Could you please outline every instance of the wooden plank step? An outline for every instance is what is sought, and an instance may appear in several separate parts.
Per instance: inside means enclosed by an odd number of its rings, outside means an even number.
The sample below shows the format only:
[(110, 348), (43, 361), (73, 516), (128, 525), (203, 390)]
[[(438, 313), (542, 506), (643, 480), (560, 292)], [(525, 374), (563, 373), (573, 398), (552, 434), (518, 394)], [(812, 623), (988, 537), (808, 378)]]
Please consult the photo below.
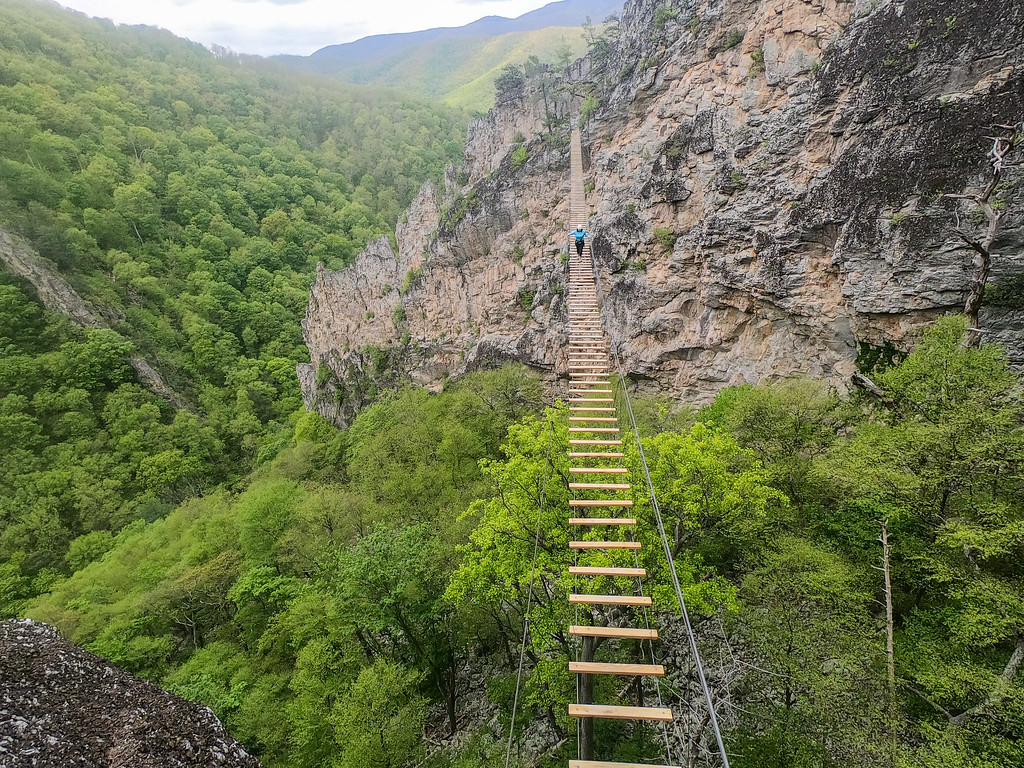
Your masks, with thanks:
[(594, 518), (586, 517), (580, 518), (569, 518), (569, 525), (591, 526), (608, 525), (636, 525), (637, 521), (635, 518)]
[(646, 569), (639, 567), (586, 566), (569, 566), (569, 575), (594, 576), (629, 577), (635, 577), (642, 578), (646, 576)]
[(627, 474), (628, 470), (623, 467), (570, 467), (570, 473), (577, 474)]
[(622, 541), (606, 541), (602, 542), (594, 541), (570, 541), (569, 548), (578, 550), (593, 549), (617, 549), (638, 550), (642, 548), (640, 542)]
[(568, 764), (569, 768), (682, 768), (678, 766), (673, 766), (650, 764), (627, 763), (607, 761), (570, 760)]
[(571, 433), (619, 433), (619, 428), (615, 427), (570, 427), (568, 431)]
[(632, 507), (634, 501), (627, 499), (569, 499), (569, 507)]
[(569, 439), (569, 445), (622, 445), (622, 440), (602, 440), (580, 439)]
[(613, 423), (617, 422), (619, 420), (614, 417), (592, 416), (569, 416), (569, 422), (590, 422)]
[(568, 452), (568, 458), (593, 459), (620, 459), (624, 458), (624, 454), (619, 452)]
[(585, 412), (608, 413), (614, 413), (616, 409), (612, 407), (570, 407), (570, 413)]
[(669, 722), (673, 721), (672, 710), (665, 708), (656, 708), (625, 706), (586, 705), (569, 703), (569, 715), (573, 717), (588, 717), (610, 719), (624, 719)]
[(650, 596), (619, 595), (609, 595), (575, 594), (569, 594), (569, 604), (632, 606), (649, 607), (653, 604)]
[(583, 636), (641, 640), (646, 639), (658, 639), (658, 630), (626, 627), (571, 625), (569, 629), (570, 636)]
[(665, 672), (663, 665), (651, 664), (615, 663), (593, 662), (569, 661), (569, 672), (579, 674), (601, 674), (635, 676), (664, 676)]
[(580, 483), (574, 482), (569, 484), (569, 490), (629, 490), (631, 486), (626, 483), (598, 483), (594, 482), (588, 483)]
[[(611, 398), (571, 398), (569, 402), (586, 403), (611, 403), (615, 401)], [(595, 392), (591, 392), (591, 394), (603, 394), (603, 392), (597, 391)]]

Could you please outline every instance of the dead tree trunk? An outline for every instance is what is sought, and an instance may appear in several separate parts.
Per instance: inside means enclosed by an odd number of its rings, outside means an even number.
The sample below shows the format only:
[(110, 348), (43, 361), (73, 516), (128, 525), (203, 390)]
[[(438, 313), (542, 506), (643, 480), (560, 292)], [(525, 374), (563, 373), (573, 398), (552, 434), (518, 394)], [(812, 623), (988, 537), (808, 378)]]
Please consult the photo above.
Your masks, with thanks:
[(958, 213), (955, 231), (962, 241), (973, 251), (972, 274), (965, 303), (964, 312), (970, 322), (970, 329), (964, 344), (972, 347), (980, 342), (979, 314), (984, 294), (985, 286), (991, 269), (992, 249), (1004, 211), (994, 198), (1005, 168), (1009, 166), (1008, 156), (1020, 143), (1024, 126), (994, 126), (1003, 133), (999, 136), (992, 137), (993, 145), (988, 157), (992, 171), (988, 183), (979, 194), (947, 195), (952, 199), (968, 200), (975, 203), (985, 216), (987, 224), (983, 233), (979, 235), (969, 233), (962, 228)]
[(884, 577), (885, 604), (886, 616), (886, 647), (888, 694), (888, 715), (891, 740), (891, 765), (895, 768), (898, 748), (896, 684), (894, 656), (894, 637), (893, 604), (890, 571), (890, 548), (887, 528), (888, 520), (880, 521), (881, 529), (880, 541), (882, 545), (882, 569)]

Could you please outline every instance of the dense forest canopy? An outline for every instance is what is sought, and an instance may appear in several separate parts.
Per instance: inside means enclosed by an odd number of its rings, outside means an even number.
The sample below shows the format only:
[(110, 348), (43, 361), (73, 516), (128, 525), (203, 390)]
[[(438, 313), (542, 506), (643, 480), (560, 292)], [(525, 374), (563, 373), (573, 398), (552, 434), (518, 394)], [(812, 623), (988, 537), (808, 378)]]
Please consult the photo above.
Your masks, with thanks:
[[(532, 543), (543, 491), (545, 498), (524, 688), (514, 733), (543, 722), (556, 748), (538, 758), (522, 752), (522, 764), (561, 765), (576, 752), (566, 706), (577, 694), (565, 661), (574, 653), (564, 628), (569, 624), (567, 420), (561, 407), (542, 411), (543, 393), (537, 379), (520, 368), (471, 375), (437, 396), (413, 388), (381, 400), (341, 433), (312, 413), (298, 421), (284, 450), (237, 488), (190, 501), (155, 523), (136, 522), (118, 534), (105, 555), (20, 609), (60, 626), (77, 642), (212, 708), (270, 766), (502, 766), (531, 569)], [(900, 765), (1010, 768), (1024, 761), (1024, 693), (1013, 665), (1021, 652), (1024, 417), (1018, 380), (996, 347), (965, 348), (966, 323), (950, 317), (928, 333), (917, 352), (877, 376), (885, 400), (845, 399), (818, 382), (802, 380), (725, 390), (711, 406), (692, 414), (653, 400), (636, 402), (646, 453), (685, 593), (703, 639), (734, 765), (749, 768)], [(676, 610), (633, 440), (625, 447), (650, 588), (663, 618)], [(610, 721), (598, 727), (600, 754), (623, 761), (664, 761), (658, 732)], [(895, 686), (887, 684), (880, 520), (887, 522), (891, 553)], [(700, 697), (677, 649), (666, 639), (661, 650), (680, 675), (666, 693), (682, 713)], [(629, 643), (598, 648), (600, 661), (639, 661), (642, 648)], [(598, 696), (636, 701), (640, 691), (603, 679)], [(470, 732), (442, 750), (435, 741), (456, 727)], [(592, 564), (633, 565), (614, 553), (596, 556)], [(708, 748), (697, 728), (693, 755)]]
[[(308, 359), (299, 325), (316, 262), (342, 267), (373, 238), (388, 234), (421, 184), (461, 157), (465, 116), (385, 91), (356, 87), (209, 50), (153, 28), (124, 27), (74, 14), (46, 1), (10, 0), (0, 5), (0, 227), (22, 235), (98, 310), (110, 328), (83, 330), (42, 309), (30, 285), (13, 275), (0, 275), (0, 418), (4, 426), (4, 459), (0, 468), (0, 556), (40, 589), (103, 550), (115, 530), (136, 519), (154, 520), (185, 498), (243, 474), (279, 449), (281, 428), (302, 409), (294, 365)], [(176, 409), (140, 387), (126, 361), (140, 353), (191, 406), (193, 413)]]

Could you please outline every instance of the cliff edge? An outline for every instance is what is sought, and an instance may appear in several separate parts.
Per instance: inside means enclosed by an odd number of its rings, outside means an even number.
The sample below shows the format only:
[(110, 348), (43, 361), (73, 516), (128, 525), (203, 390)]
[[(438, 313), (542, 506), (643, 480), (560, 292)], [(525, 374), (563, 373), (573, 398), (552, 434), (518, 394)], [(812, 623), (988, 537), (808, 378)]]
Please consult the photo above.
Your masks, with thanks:
[(187, 701), (136, 678), (62, 639), (55, 628), (26, 619), (0, 622), (0, 764), (6, 768), (70, 768), (80, 766), (119, 768), (258, 768), (261, 764), (232, 739), (209, 709)]

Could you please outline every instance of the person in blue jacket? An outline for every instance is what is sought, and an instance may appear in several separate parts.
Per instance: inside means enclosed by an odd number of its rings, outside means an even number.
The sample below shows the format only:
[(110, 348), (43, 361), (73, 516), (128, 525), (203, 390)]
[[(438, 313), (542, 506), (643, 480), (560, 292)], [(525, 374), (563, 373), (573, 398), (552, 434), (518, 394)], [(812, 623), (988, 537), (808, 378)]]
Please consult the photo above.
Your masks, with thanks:
[(577, 228), (570, 231), (575, 238), (576, 249), (578, 256), (582, 256), (584, 245), (584, 238), (591, 238), (590, 234), (584, 230), (582, 226), (577, 226)]

